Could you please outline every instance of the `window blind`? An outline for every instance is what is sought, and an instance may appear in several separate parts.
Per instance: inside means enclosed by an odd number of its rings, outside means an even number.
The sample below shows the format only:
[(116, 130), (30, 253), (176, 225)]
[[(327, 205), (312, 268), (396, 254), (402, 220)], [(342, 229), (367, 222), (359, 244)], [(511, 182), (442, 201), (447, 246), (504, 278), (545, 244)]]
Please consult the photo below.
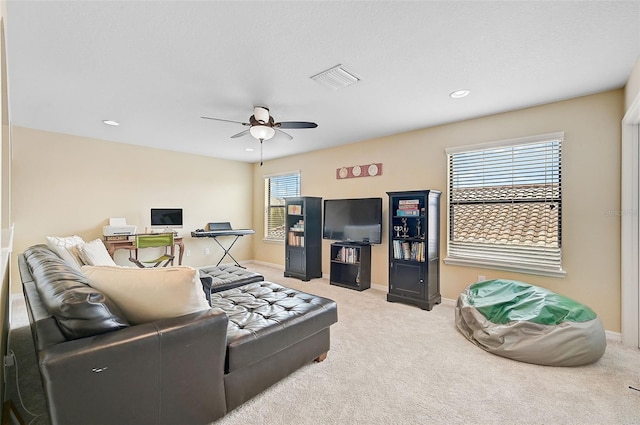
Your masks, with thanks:
[(265, 212), (264, 235), (265, 239), (278, 240), (284, 240), (285, 234), (285, 197), (300, 196), (300, 172), (291, 173), (271, 176), (265, 176), (265, 186), (264, 190), (265, 196)]
[(561, 271), (561, 219), (562, 215), (561, 158), (562, 133), (492, 144), (484, 147), (448, 151), (449, 186), (448, 191), (449, 220), (448, 255), (451, 259), (459, 259), (494, 267), (507, 266), (542, 271)]

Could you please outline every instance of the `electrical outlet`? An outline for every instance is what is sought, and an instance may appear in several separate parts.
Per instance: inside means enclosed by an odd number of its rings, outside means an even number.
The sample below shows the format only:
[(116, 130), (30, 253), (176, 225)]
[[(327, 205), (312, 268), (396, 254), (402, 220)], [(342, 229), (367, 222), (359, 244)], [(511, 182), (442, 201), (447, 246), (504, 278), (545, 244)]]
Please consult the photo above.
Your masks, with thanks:
[(204, 249), (204, 253), (205, 255), (209, 255), (210, 254), (210, 250), (208, 247)]
[(190, 250), (186, 250), (185, 255), (186, 253), (187, 258), (188, 257), (191, 255), (191, 251)]

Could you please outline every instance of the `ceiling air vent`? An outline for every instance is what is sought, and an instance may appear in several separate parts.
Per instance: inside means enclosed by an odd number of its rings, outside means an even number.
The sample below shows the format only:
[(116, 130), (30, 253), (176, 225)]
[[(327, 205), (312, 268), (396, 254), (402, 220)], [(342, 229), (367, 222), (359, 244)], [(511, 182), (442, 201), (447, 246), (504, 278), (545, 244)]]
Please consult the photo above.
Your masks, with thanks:
[(336, 66), (310, 77), (312, 79), (330, 88), (335, 89), (346, 87), (360, 81), (360, 78), (348, 71), (340, 65)]

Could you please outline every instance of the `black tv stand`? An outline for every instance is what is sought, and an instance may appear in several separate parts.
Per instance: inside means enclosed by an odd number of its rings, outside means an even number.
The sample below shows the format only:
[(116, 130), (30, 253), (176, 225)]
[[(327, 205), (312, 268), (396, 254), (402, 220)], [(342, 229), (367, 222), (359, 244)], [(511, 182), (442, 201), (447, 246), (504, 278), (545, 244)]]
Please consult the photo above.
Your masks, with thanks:
[(368, 246), (372, 245), (368, 242), (364, 242), (352, 241), (346, 240), (348, 241), (344, 241), (336, 242), (337, 243), (346, 246)]
[(330, 268), (330, 284), (360, 291), (370, 288), (371, 282), (371, 245), (367, 243), (363, 243), (344, 241), (340, 242), (332, 243), (331, 247)]

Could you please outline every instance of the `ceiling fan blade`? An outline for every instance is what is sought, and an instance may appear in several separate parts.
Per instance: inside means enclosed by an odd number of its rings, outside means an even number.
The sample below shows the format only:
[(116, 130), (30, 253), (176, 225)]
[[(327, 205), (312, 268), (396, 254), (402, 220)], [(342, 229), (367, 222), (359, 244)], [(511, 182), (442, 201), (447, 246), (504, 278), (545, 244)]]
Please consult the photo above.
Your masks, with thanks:
[(250, 131), (250, 129), (248, 129), (241, 132), (231, 136), (231, 138), (236, 138), (241, 137), (249, 133)]
[(291, 135), (277, 128), (274, 128), (277, 132), (283, 135), (289, 139), (287, 140), (291, 140), (294, 138)]
[(316, 123), (310, 122), (288, 121), (290, 122), (282, 122), (274, 124), (277, 126), (277, 127), (291, 129), (312, 128), (316, 128), (318, 126)]
[(214, 120), (219, 121), (235, 123), (244, 125), (245, 126), (249, 126), (250, 124), (248, 123), (237, 121), (230, 120), (224, 119), (215, 118), (203, 116), (200, 118), (205, 119)]

